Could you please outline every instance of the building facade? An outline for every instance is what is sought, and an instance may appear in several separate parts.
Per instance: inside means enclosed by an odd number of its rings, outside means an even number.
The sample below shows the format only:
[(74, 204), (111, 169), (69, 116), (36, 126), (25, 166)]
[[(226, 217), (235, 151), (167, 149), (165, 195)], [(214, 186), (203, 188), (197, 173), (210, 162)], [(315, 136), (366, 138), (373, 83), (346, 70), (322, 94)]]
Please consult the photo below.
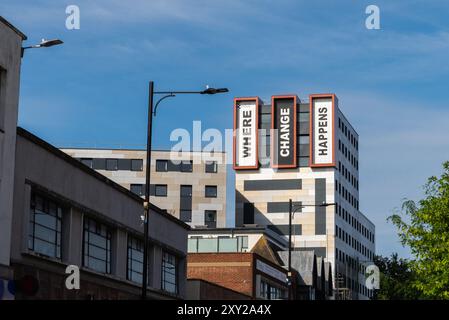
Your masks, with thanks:
[[(135, 299), (140, 297), (143, 267), (143, 199), (27, 131), (17, 127), (19, 81), (22, 40), (27, 38), (0, 16), (0, 121), (0, 300), (7, 299)], [(154, 205), (150, 205), (148, 296), (152, 299), (180, 299), (186, 297), (186, 266), (188, 225)], [(66, 279), (79, 269), (79, 288), (67, 287)]]
[[(17, 291), (15, 299), (138, 299), (141, 291), (143, 264), (143, 199), (93, 170), (25, 130), (18, 127), (16, 150), (16, 162), (10, 263), (17, 281), (30, 277), (37, 280), (39, 289), (33, 294)], [(174, 299), (185, 298), (186, 282), (186, 262), (188, 225), (152, 204), (150, 211), (148, 283), (148, 298), (153, 299)], [(80, 290), (67, 290), (65, 284), (66, 268), (71, 265), (80, 269)]]
[(273, 230), (281, 237), (289, 237), (289, 199), (293, 201), (292, 239), (294, 250), (312, 250), (332, 266), (336, 298), (366, 299), (372, 294), (365, 286), (364, 266), (372, 260), (375, 252), (375, 225), (359, 210), (359, 136), (339, 108), (338, 100), (334, 94), (310, 95), (308, 102), (303, 102), (295, 95), (273, 96), (271, 103), (265, 104), (259, 97), (236, 98), (234, 102), (234, 167), (236, 175), (236, 226), (261, 225)]
[(0, 15), (0, 37), (1, 41), (0, 46), (0, 245), (0, 287), (0, 291), (4, 292), (2, 278), (5, 282), (12, 279), (12, 272), (10, 268), (10, 253), (12, 222), (13, 193), (14, 177), (16, 135), (16, 127), (18, 115), (18, 106), (20, 75), (21, 55), (22, 41), (26, 40), (26, 36), (18, 30), (2, 17)]
[[(222, 153), (184, 152), (180, 153), (168, 151), (152, 151), (151, 172), (150, 202), (165, 210), (193, 227), (226, 227), (226, 154)], [(61, 149), (61, 150), (140, 196), (145, 196), (146, 151), (142, 150), (82, 149)]]

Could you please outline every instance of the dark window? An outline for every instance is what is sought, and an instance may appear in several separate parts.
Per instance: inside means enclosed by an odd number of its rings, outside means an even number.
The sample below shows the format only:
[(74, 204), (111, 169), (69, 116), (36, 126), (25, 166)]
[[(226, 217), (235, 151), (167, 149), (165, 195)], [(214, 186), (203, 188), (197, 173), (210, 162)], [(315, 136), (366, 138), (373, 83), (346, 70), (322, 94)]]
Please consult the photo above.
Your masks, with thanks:
[(168, 292), (178, 294), (178, 276), (177, 259), (174, 255), (164, 252), (162, 262), (162, 289)]
[(167, 172), (168, 170), (168, 161), (166, 160), (156, 160), (156, 171), (159, 172)]
[(61, 232), (62, 210), (57, 204), (47, 199), (37, 195), (32, 195), (30, 213), (28, 247), (31, 250), (37, 253), (50, 257), (61, 259)]
[(213, 161), (214, 162), (210, 162), (206, 163), (205, 168), (205, 172), (208, 173), (217, 173), (218, 170), (217, 169), (218, 167), (217, 162)]
[(217, 196), (217, 186), (205, 186), (205, 197), (212, 198), (216, 198)]
[(108, 227), (96, 221), (86, 217), (84, 220), (83, 263), (84, 266), (102, 273), (111, 273), (111, 232)]
[(83, 158), (79, 160), (82, 162), (82, 163), (90, 168), (93, 168), (93, 159), (91, 158)]
[(162, 197), (166, 197), (167, 195), (167, 185), (155, 185), (155, 196)]
[(134, 171), (143, 171), (143, 160), (141, 159), (132, 159), (131, 162), (131, 170)]
[(205, 225), (209, 228), (216, 228), (217, 211), (215, 210), (205, 210)]
[(182, 161), (181, 166), (181, 172), (192, 172), (193, 168), (193, 163), (190, 159), (190, 161)]
[(118, 170), (128, 171), (131, 170), (131, 160), (129, 159), (118, 159)]
[(180, 190), (180, 219), (185, 222), (191, 222), (192, 216), (192, 186), (190, 185), (181, 185)]
[(105, 170), (106, 168), (106, 159), (100, 158), (94, 158), (93, 161), (93, 169), (98, 170)]
[(134, 193), (139, 196), (143, 196), (145, 192), (145, 185), (141, 184), (131, 184), (130, 187), (130, 191)]
[(243, 223), (246, 224), (254, 224), (254, 204), (252, 203), (244, 203), (244, 212)]
[(143, 258), (144, 256), (143, 241), (130, 236), (128, 238), (127, 262), (127, 279), (134, 282), (138, 283), (142, 283), (143, 267)]
[(192, 186), (190, 185), (181, 185), (180, 193), (181, 197), (192, 197)]
[(118, 170), (118, 160), (116, 159), (106, 159), (106, 170), (110, 171), (114, 171)]
[(181, 209), (180, 212), (180, 220), (184, 222), (191, 222), (192, 218), (192, 210), (186, 209)]

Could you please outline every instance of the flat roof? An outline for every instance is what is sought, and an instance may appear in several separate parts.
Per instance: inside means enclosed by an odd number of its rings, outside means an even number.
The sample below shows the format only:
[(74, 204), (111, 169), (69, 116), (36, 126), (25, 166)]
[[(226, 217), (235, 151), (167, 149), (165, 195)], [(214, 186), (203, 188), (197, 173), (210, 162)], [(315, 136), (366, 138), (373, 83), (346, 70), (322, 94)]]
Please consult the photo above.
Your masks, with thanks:
[(18, 29), (7, 20), (4, 17), (0, 16), (0, 22), (1, 22), (11, 29), (16, 33), (23, 39), (21, 40), (27, 40), (27, 36)]

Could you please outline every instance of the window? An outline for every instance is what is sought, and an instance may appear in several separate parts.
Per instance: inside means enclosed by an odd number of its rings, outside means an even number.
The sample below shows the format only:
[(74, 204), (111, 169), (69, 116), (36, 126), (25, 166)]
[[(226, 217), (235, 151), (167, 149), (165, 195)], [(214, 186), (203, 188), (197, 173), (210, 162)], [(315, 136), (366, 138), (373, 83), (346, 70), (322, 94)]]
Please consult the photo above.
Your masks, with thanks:
[(192, 172), (193, 164), (194, 163), (190, 160), (191, 161), (182, 161), (181, 164), (181, 172)]
[(96, 221), (89, 218), (84, 218), (83, 263), (84, 266), (102, 273), (111, 273), (111, 232), (108, 227)]
[(114, 171), (118, 170), (118, 160), (116, 159), (106, 159), (106, 170), (110, 171)]
[(281, 289), (270, 284), (262, 280), (260, 283), (260, 293), (259, 293), (262, 298), (269, 300), (274, 300), (285, 299), (285, 290)]
[(91, 158), (84, 158), (80, 159), (81, 162), (82, 163), (90, 168), (93, 168), (93, 159)]
[(210, 198), (216, 198), (217, 196), (217, 186), (205, 186), (205, 197)]
[(155, 196), (162, 197), (167, 197), (167, 185), (155, 185)]
[(118, 170), (128, 171), (131, 170), (131, 160), (129, 159), (118, 159)]
[(38, 195), (32, 195), (30, 213), (30, 219), (28, 245), (29, 249), (37, 253), (50, 257), (61, 259), (61, 230), (62, 210), (60, 206), (50, 200)]
[(252, 203), (244, 203), (244, 211), (243, 224), (254, 224), (254, 204)]
[(143, 273), (143, 262), (144, 254), (143, 241), (130, 236), (128, 238), (127, 262), (127, 279), (134, 282), (138, 283), (142, 283)]
[(205, 210), (205, 225), (209, 228), (216, 228), (217, 211), (215, 210)]
[(192, 186), (190, 185), (181, 185), (181, 190), (180, 188), (181, 196), (182, 197), (190, 197), (191, 199), (192, 195)]
[(130, 187), (130, 191), (134, 193), (139, 196), (143, 196), (145, 192), (145, 185), (141, 184), (131, 184)]
[(163, 253), (162, 268), (162, 289), (168, 292), (178, 294), (178, 277), (177, 258), (173, 255), (165, 252)]
[(184, 222), (191, 222), (192, 220), (192, 210), (186, 209), (180, 209), (180, 220)]
[(208, 173), (217, 173), (218, 169), (218, 166), (216, 161), (211, 161), (213, 162), (207, 162), (205, 166), (205, 172)]
[(106, 159), (98, 158), (94, 159), (93, 160), (93, 169), (98, 170), (105, 170), (106, 168)]
[(141, 159), (132, 159), (131, 162), (131, 170), (134, 171), (143, 171), (143, 160)]
[(168, 170), (168, 161), (166, 160), (156, 160), (156, 171), (159, 172), (167, 172)]
[(180, 219), (185, 222), (191, 222), (192, 214), (192, 186), (190, 185), (181, 185), (180, 190)]

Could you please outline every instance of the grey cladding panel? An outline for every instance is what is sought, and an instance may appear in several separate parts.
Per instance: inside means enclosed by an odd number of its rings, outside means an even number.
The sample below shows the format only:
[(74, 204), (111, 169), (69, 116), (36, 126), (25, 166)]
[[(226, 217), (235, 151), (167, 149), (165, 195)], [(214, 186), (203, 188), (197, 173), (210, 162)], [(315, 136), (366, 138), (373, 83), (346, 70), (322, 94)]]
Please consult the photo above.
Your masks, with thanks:
[[(315, 235), (326, 235), (326, 207), (316, 206), (315, 212)], [(326, 203), (326, 178), (320, 178), (315, 180), (315, 201), (316, 205), (320, 205), (321, 204)]]
[[(289, 235), (289, 225), (287, 224), (283, 225), (268, 225), (268, 228), (272, 230), (280, 235)], [(292, 235), (302, 235), (302, 225), (300, 224), (292, 224)]]
[[(268, 202), (267, 205), (267, 212), (270, 213), (288, 213), (289, 211), (289, 202)], [(302, 202), (293, 202), (293, 210), (296, 210), (296, 212), (301, 212), (302, 210), (301, 206)]]
[(244, 180), (244, 190), (247, 191), (276, 190), (298, 190), (302, 189), (302, 179), (277, 179), (273, 180)]

